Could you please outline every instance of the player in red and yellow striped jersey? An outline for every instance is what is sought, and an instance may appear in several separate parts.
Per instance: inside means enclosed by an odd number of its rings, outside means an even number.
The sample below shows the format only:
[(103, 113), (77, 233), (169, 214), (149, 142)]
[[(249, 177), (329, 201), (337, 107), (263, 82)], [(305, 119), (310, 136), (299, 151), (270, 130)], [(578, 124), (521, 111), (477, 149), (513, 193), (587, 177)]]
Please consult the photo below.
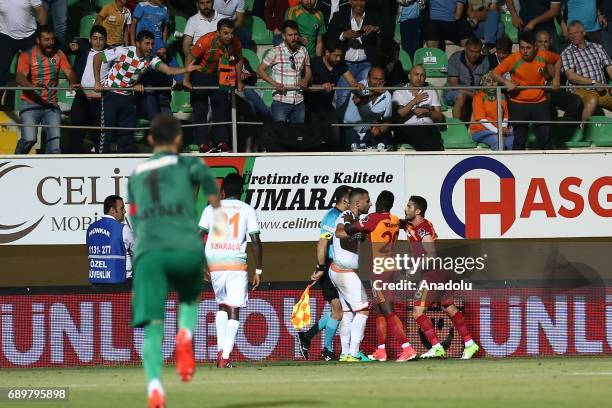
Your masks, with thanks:
[[(432, 346), (430, 350), (423, 354), (420, 358), (444, 357), (445, 351), (438, 339), (436, 331), (431, 320), (425, 313), (431, 305), (439, 303), (450, 318), (457, 331), (462, 338), (465, 346), (461, 359), (469, 359), (479, 350), (479, 346), (473, 341), (462, 312), (454, 304), (452, 292), (440, 291), (416, 290), (413, 311), (413, 316), (422, 331)], [(418, 196), (411, 196), (405, 209), (405, 219), (404, 223), (410, 244), (412, 259), (424, 256), (429, 257), (436, 257), (434, 241), (438, 238), (431, 222), (424, 218), (427, 207), (427, 202), (425, 198)], [(448, 272), (444, 270), (423, 270), (423, 280), (429, 283), (439, 283), (448, 281)]]
[[(372, 260), (379, 258), (395, 258), (395, 245), (400, 231), (400, 221), (398, 217), (390, 213), (394, 200), (394, 195), (389, 191), (382, 191), (376, 201), (376, 212), (368, 215), (367, 219), (356, 221), (354, 231), (368, 233), (372, 248)], [(376, 303), (373, 309), (377, 312), (376, 325), (377, 350), (367, 357), (374, 360), (387, 361), (386, 349), (387, 329), (389, 327), (394, 336), (398, 339), (402, 346), (402, 351), (396, 361), (401, 362), (414, 359), (417, 355), (407, 338), (402, 322), (395, 313), (391, 296), (383, 290), (372, 289)], [(375, 274), (375, 279), (384, 282), (392, 282), (396, 270), (386, 270), (380, 274)]]

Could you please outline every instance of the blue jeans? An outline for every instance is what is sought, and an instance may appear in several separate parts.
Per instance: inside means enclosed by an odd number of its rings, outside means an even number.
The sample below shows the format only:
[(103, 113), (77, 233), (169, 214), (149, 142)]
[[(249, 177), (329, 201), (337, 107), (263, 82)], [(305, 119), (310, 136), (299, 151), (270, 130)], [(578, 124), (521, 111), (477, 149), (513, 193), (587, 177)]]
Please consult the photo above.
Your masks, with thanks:
[(305, 115), (305, 104), (303, 101), (298, 104), (294, 105), (295, 104), (282, 103), (277, 101), (273, 101), (271, 107), (271, 111), (273, 122), (304, 123)]
[(410, 57), (411, 61), (414, 59), (414, 55), (417, 49), (421, 48), (422, 43), (421, 36), (421, 31), (420, 27), (421, 23), (420, 17), (415, 19), (408, 19), (400, 22), (400, 26), (401, 44), (402, 49), (407, 52)]
[[(21, 101), (20, 115), (23, 125), (33, 125), (22, 127), (21, 136), (16, 147), (15, 154), (28, 154), (31, 149), (37, 141), (37, 124), (60, 126), (61, 122), (61, 111), (58, 106), (49, 104), (41, 105), (34, 103)], [(60, 154), (60, 128), (43, 128), (46, 135), (46, 154)]]
[(606, 51), (609, 56), (612, 55), (612, 22), (608, 20), (608, 25), (606, 29), (602, 30), (602, 35), (604, 46)]
[(169, 92), (163, 91), (157, 91), (150, 93), (145, 93), (143, 96), (142, 105), (142, 109), (144, 113), (148, 120), (152, 121), (158, 113), (171, 113), (171, 96)]
[(254, 115), (260, 119), (267, 121), (272, 121), (272, 115), (270, 109), (265, 104), (260, 96), (255, 90), (251, 89), (245, 89), (243, 93), (244, 99), (250, 107)]
[(56, 41), (63, 45), (66, 44), (65, 39), (66, 30), (67, 26), (67, 4), (66, 0), (43, 0), (43, 4), (47, 12), (51, 17), (53, 25), (53, 30), (55, 35)]
[(491, 11), (487, 13), (485, 21), (481, 21), (476, 28), (473, 29), (474, 35), (482, 40), (488, 44), (495, 44), (496, 40), (500, 38), (504, 35), (505, 31), (503, 23), (501, 21), (499, 12), (495, 11)]
[(251, 48), (251, 34), (249, 30), (248, 30), (244, 27), (239, 27), (235, 29), (235, 35), (237, 36), (241, 43), (242, 48), (249, 49)]
[[(366, 61), (358, 63), (347, 63), (349, 70), (356, 80), (359, 82), (367, 78), (369, 70), (371, 69), (371, 64)], [(336, 108), (341, 110), (344, 109), (351, 91), (349, 90), (335, 90)], [(337, 87), (346, 87), (350, 85), (342, 75), (338, 81)]]
[[(491, 147), (491, 150), (499, 150), (498, 137), (498, 133), (488, 130), (483, 130), (472, 134), (472, 138), (475, 142), (487, 144)], [(513, 143), (514, 137), (512, 133), (508, 133), (510, 134), (504, 135), (504, 150), (512, 150)]]

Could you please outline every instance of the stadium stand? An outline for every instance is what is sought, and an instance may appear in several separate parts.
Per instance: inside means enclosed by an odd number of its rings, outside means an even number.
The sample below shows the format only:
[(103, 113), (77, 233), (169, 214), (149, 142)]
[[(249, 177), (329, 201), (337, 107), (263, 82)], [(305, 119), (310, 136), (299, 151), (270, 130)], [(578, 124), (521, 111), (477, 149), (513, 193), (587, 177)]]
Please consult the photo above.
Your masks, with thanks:
[(446, 77), (446, 72), (448, 64), (448, 55), (442, 50), (435, 48), (421, 48), (416, 51), (414, 58), (414, 65), (422, 64), (426, 70), (426, 74), (428, 78), (442, 78)]

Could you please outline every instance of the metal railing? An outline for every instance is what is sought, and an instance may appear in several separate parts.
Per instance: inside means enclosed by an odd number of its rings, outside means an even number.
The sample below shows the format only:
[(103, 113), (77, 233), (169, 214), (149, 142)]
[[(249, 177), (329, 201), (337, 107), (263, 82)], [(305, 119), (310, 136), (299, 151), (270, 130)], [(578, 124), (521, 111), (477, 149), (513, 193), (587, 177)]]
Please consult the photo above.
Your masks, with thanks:
[[(404, 90), (432, 90), (436, 91), (449, 90), (471, 90), (478, 91), (488, 89), (495, 89), (496, 93), (498, 141), (498, 146), (503, 146), (503, 111), (501, 102), (505, 86), (491, 86), (487, 87), (475, 86), (427, 86), (423, 87), (403, 86), (393, 87), (370, 87), (366, 89), (387, 91)], [(266, 122), (237, 121), (236, 90), (231, 89), (231, 120), (223, 122), (210, 122), (181, 124), (181, 127), (186, 128), (221, 125), (231, 125), (233, 153), (237, 153), (238, 137), (238, 125), (246, 125), (261, 126)], [(1, 122), (0, 127), (29, 127), (94, 130), (115, 130), (138, 131), (148, 130), (150, 127), (116, 127), (69, 125), (32, 125), (17, 123)], [(28, 87), (2, 86), (0, 91), (35, 91), (40, 90), (73, 91), (77, 90), (90, 91), (95, 91), (95, 88), (79, 88), (61, 86), (53, 87)], [(543, 121), (519, 121), (508, 119), (511, 124), (575, 124), (582, 125), (584, 121), (573, 121), (565, 120), (561, 122), (553, 120)], [(568, 90), (579, 89), (604, 90), (612, 93), (612, 85), (607, 85), (595, 87), (591, 85), (564, 85), (556, 89)], [(455, 122), (439, 122), (418, 124), (418, 126), (454, 126), (476, 124), (482, 123), (479, 121), (459, 121)], [(382, 123), (331, 123), (331, 127), (365, 127), (380, 126)], [(291, 87), (285, 87), (286, 91), (302, 90), (306, 92), (311, 91), (320, 92), (324, 91), (324, 87), (315, 85), (307, 88)], [(145, 87), (143, 91), (174, 91), (187, 90), (174, 87)], [(515, 91), (531, 89), (553, 90), (553, 86), (517, 86)], [(273, 90), (277, 88), (271, 86), (246, 86), (245, 89), (262, 90)], [(219, 86), (193, 86), (191, 90), (218, 90)], [(383, 123), (389, 127), (396, 127), (415, 126), (415, 124), (401, 123)], [(348, 87), (334, 87), (333, 90), (347, 90), (351, 91), (358, 90), (358, 88)], [(105, 87), (102, 91), (117, 91), (118, 88)], [(590, 124), (604, 124), (609, 122), (589, 121)], [(134, 91), (134, 88), (121, 88), (122, 91)]]

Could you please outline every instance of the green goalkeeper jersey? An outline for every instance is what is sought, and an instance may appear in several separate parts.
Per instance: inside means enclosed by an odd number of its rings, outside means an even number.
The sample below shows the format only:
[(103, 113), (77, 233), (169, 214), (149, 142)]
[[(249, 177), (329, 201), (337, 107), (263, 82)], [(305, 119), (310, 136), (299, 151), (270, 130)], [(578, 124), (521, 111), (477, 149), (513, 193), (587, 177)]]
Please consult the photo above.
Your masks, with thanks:
[(137, 166), (131, 175), (128, 185), (130, 212), (135, 239), (134, 259), (150, 251), (163, 250), (189, 250), (202, 252), (203, 248), (197, 225), (196, 202), (197, 189), (200, 185), (206, 195), (218, 194), (216, 181), (211, 171), (200, 158), (167, 153), (157, 153), (143, 163)]

